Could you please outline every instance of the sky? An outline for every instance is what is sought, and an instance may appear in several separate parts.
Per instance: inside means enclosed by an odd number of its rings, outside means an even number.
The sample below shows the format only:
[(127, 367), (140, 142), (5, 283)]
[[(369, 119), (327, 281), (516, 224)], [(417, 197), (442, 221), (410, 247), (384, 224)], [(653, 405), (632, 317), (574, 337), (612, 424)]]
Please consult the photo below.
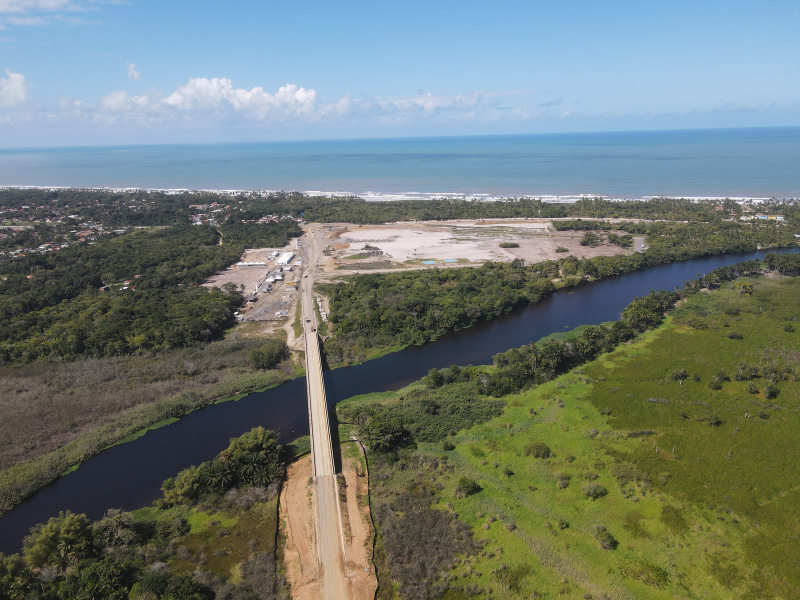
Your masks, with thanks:
[(797, 43), (800, 2), (717, 0), (664, 2), (573, 0), (569, 2), (436, 0), (307, 2), (175, 0), (0, 0), (0, 147), (260, 141), (283, 140), (776, 126), (800, 126), (800, 47)]

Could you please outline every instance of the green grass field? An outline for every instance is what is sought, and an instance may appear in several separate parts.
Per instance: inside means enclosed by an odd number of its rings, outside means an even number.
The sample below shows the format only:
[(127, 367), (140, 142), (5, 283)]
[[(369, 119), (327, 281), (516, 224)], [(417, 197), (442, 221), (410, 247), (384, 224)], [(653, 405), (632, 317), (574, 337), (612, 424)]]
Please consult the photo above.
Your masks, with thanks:
[[(454, 469), (439, 469), (428, 474), (441, 486), (434, 507), (455, 512), (483, 545), (479, 551), (458, 561), (448, 576), (448, 598), (481, 597), (504, 598), (800, 598), (800, 483), (800, 448), (796, 433), (800, 424), (800, 385), (796, 382), (800, 350), (800, 279), (761, 278), (753, 281), (754, 293), (746, 297), (735, 282), (711, 293), (695, 294), (673, 311), (665, 324), (591, 363), (532, 390), (507, 397), (503, 415), (447, 438), (455, 447), (421, 443), (413, 453), (429, 459), (444, 458)], [(464, 476), (477, 482), (481, 490), (465, 496), (457, 484)], [(395, 402), (403, 390), (393, 399), (388, 395), (360, 397), (353, 402)], [(597, 531), (603, 526), (617, 544)]]

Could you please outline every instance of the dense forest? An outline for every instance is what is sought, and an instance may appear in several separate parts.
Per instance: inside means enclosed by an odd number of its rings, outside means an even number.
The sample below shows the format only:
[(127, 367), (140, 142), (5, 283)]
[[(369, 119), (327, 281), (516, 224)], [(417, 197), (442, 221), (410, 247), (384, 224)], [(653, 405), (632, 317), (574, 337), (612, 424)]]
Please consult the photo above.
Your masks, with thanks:
[(97, 600), (269, 600), (288, 597), (287, 585), (276, 564), (277, 492), (294, 449), (279, 444), (275, 433), (259, 427), (233, 440), (215, 459), (184, 471), (164, 483), (164, 494), (153, 508), (130, 513), (112, 509), (101, 519), (93, 522), (84, 515), (65, 512), (33, 527), (24, 541), (21, 554), (0, 557), (0, 599)]
[(711, 254), (751, 251), (758, 248), (796, 245), (796, 240), (788, 228), (772, 225), (755, 227), (736, 223), (707, 224), (703, 223), (679, 224), (658, 222), (647, 224), (631, 224), (630, 231), (637, 233), (646, 233), (648, 248), (644, 253), (584, 259), (569, 257), (527, 265), (520, 260), (504, 263), (487, 263), (480, 268), (438, 269), (384, 274), (366, 274), (355, 276), (345, 283), (323, 286), (331, 301), (330, 321), (334, 326), (334, 336), (325, 342), (326, 355), (331, 363), (360, 360), (375, 348), (424, 343), (437, 338), (447, 332), (470, 326), (478, 322), (492, 319), (539, 300), (559, 287), (576, 285), (587, 279), (601, 279), (665, 263)]
[(178, 225), (156, 230), (135, 231), (121, 236), (104, 238), (94, 244), (76, 245), (57, 252), (27, 256), (0, 264), (0, 362), (28, 361), (43, 358), (70, 359), (82, 356), (105, 356), (180, 347), (215, 338), (232, 320), (232, 313), (241, 302), (239, 294), (198, 287), (205, 278), (238, 260), (245, 246), (283, 246), (288, 239), (301, 233), (295, 221), (283, 220), (262, 224), (233, 224), (217, 229), (206, 226)]

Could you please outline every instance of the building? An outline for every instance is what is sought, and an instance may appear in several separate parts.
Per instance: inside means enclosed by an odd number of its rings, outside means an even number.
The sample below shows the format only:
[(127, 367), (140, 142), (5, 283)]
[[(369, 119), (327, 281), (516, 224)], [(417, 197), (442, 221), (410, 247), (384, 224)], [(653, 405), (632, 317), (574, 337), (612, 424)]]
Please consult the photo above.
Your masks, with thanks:
[(289, 252), (285, 252), (287, 253), (284, 253), (278, 258), (277, 263), (279, 265), (287, 265), (291, 262), (294, 257), (294, 253)]

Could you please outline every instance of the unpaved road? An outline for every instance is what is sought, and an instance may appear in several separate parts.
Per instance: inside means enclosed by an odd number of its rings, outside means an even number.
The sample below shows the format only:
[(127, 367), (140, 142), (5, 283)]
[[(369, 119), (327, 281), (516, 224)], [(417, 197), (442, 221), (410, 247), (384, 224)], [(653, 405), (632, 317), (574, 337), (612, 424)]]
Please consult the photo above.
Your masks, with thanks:
[[(291, 587), (291, 595), (294, 600), (317, 600), (323, 596), (316, 542), (314, 486), (312, 475), (311, 456), (305, 456), (290, 466), (287, 479), (281, 493), (281, 532), (285, 542), (283, 560), (286, 570), (286, 575)], [(346, 484), (346, 500), (343, 510), (346, 525), (345, 529), (350, 535), (345, 535), (345, 568), (349, 600), (373, 600), (377, 584), (374, 570), (371, 563), (372, 533), (367, 497), (368, 491), (367, 476), (363, 466), (355, 458), (344, 456), (342, 471)]]

